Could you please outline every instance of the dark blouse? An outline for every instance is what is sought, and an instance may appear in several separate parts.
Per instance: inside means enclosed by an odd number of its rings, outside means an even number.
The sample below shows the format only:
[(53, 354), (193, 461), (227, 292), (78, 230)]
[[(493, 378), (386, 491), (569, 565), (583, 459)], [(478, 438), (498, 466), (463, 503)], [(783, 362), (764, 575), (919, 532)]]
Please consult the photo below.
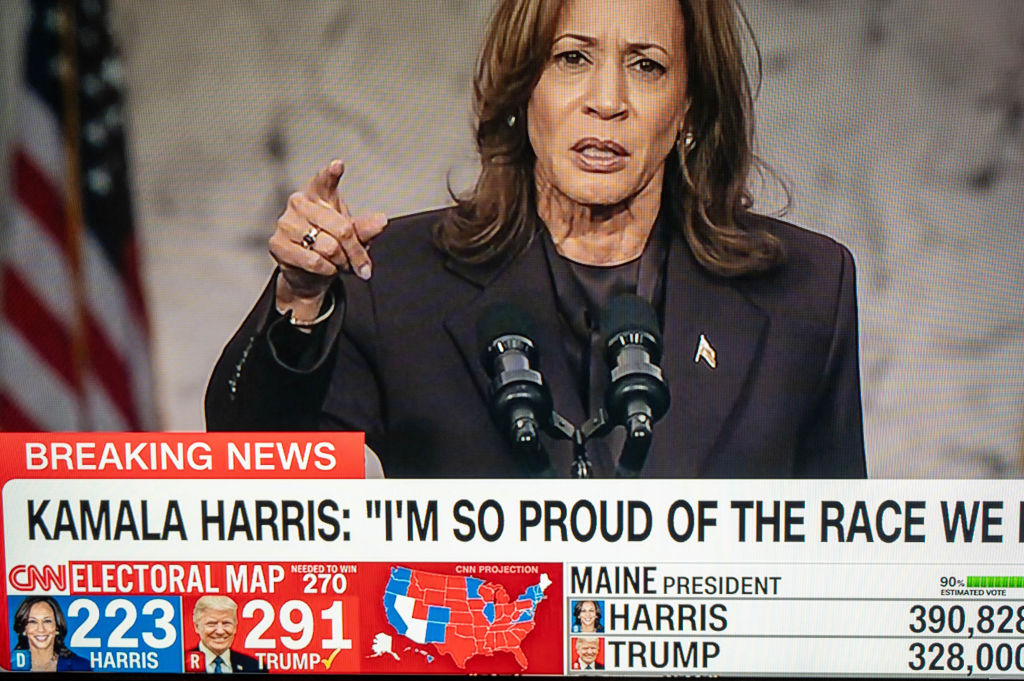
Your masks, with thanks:
[[(649, 301), (662, 318), (664, 269), (667, 249), (660, 219), (656, 224), (641, 255), (634, 260), (615, 266), (591, 266), (572, 261), (558, 254), (549, 235), (545, 231), (545, 252), (563, 328), (562, 338), (576, 387), (588, 419), (596, 415), (605, 404), (605, 395), (609, 382), (609, 370), (600, 333), (601, 314), (611, 299), (625, 293), (633, 293)], [(616, 428), (604, 437), (589, 439), (585, 446), (591, 459), (618, 460), (625, 437), (624, 429)]]

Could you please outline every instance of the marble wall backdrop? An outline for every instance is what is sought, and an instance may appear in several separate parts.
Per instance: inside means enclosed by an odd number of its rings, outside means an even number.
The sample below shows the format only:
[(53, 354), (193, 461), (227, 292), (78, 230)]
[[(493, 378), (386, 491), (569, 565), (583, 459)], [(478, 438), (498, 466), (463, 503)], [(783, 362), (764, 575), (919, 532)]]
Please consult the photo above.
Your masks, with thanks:
[[(849, 246), (857, 258), (865, 421), (870, 473), (875, 476), (994, 477), (1024, 475), (1024, 38), (1024, 15), (1017, 0), (863, 0), (748, 0), (744, 5), (763, 57), (758, 117), (761, 153), (793, 189), (789, 220), (831, 235)], [(177, 0), (171, 3), (112, 0), (113, 21), (125, 60), (134, 190), (154, 336), (156, 371), (163, 422), (167, 429), (201, 429), (204, 386), (220, 349), (252, 304), (272, 269), (265, 245), (286, 196), (333, 156), (347, 160), (343, 192), (355, 211), (383, 210), (394, 216), (447, 204), (447, 187), (464, 188), (474, 177), (470, 85), (474, 60), (492, 2), (448, 0), (289, 2), (265, 0)], [(10, 139), (12, 84), (17, 72), (25, 9), (14, 1), (2, 3), (0, 141)], [(759, 189), (763, 211), (779, 207), (780, 191), (771, 182)]]

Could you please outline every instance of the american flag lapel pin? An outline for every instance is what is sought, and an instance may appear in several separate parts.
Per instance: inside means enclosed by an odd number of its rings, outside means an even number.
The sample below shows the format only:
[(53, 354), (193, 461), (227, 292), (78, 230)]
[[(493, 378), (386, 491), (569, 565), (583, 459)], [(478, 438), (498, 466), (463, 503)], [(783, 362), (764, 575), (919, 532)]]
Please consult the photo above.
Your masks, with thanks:
[(708, 364), (710, 368), (715, 369), (717, 365), (716, 352), (705, 336), (701, 333), (694, 359), (694, 363), (699, 363), (702, 358)]

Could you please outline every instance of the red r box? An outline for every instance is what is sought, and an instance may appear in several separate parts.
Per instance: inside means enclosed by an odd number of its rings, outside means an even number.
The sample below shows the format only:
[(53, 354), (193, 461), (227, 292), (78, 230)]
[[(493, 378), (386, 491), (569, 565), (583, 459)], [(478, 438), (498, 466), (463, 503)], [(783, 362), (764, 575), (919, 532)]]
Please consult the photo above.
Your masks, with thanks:
[(205, 655), (199, 651), (191, 651), (186, 653), (185, 668), (187, 672), (205, 672)]

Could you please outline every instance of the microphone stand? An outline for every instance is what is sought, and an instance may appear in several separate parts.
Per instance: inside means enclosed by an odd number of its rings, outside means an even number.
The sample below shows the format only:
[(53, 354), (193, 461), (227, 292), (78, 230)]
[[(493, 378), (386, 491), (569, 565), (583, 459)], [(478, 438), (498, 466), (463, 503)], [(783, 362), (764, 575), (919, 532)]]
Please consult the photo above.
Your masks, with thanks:
[(550, 424), (546, 432), (555, 439), (571, 440), (573, 444), (573, 462), (571, 467), (572, 477), (578, 479), (587, 479), (592, 477), (592, 467), (585, 450), (584, 441), (579, 429), (566, 419), (555, 411), (552, 411)]
[[(610, 421), (607, 411), (602, 406), (597, 413), (578, 428), (556, 411), (552, 410), (550, 418), (542, 427), (545, 433), (556, 440), (570, 440), (573, 445), (573, 461), (571, 467), (571, 477), (578, 479), (588, 479), (593, 477), (592, 465), (586, 451), (586, 442), (595, 437), (602, 437), (617, 426)], [(627, 436), (623, 444), (616, 470), (616, 478), (637, 478), (650, 449), (652, 440), (650, 427), (627, 428)], [(517, 438), (513, 438), (512, 443), (539, 472), (538, 477), (545, 478), (557, 477), (540, 437)]]
[[(626, 429), (626, 438), (623, 443), (615, 473), (616, 478), (637, 478), (649, 452), (652, 441), (651, 422), (641, 414), (636, 417), (639, 422), (635, 424), (630, 423)], [(602, 407), (595, 416), (591, 417), (579, 430), (579, 448), (588, 469), (590, 465), (585, 453), (585, 443), (594, 437), (602, 437), (611, 431), (616, 425), (609, 420), (608, 412)]]

